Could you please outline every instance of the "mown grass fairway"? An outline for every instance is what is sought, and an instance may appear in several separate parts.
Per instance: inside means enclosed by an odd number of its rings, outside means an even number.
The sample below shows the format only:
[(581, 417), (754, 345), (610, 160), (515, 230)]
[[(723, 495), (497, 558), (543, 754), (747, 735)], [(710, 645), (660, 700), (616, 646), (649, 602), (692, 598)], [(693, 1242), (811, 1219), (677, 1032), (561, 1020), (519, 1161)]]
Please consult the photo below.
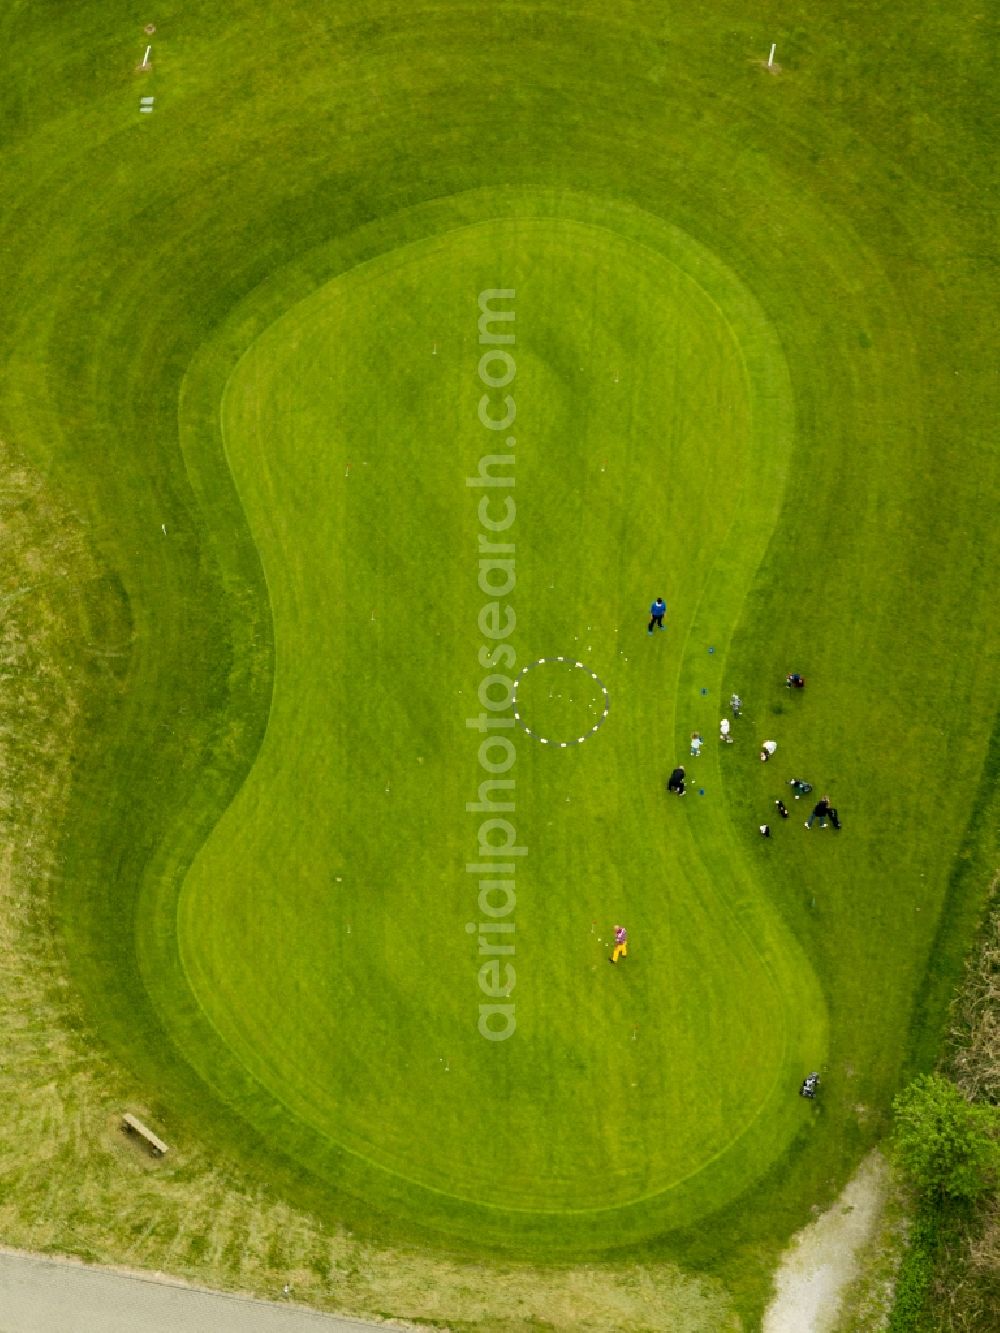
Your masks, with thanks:
[[(979, 259), (992, 245), (979, 203), (991, 144), (973, 109), (989, 87), (975, 7), (924, 5), (941, 45), (887, 40), (895, 12), (775, 14), (773, 38), (725, 2), (683, 16), (634, 5), (342, 7), (241, 0), (224, 10), (192, 1), (147, 21), (128, 4), (76, 5), (72, 41), (56, 18), (15, 3), (0, 24), (20, 63), (3, 94), (7, 136), (0, 436), (31, 462), (88, 547), (79, 608), (52, 611), (44, 642), (74, 701), (62, 764), (41, 748), (30, 765), (63, 782), (43, 836), (56, 851), (49, 908), (93, 1040), (178, 1147), (165, 1166), (182, 1200), (190, 1156), (202, 1143), (317, 1220), (471, 1256), (498, 1250), (539, 1265), (618, 1249), (720, 1275), (744, 1317), (760, 1312), (773, 1253), (879, 1137), (902, 1073), (928, 1059), (993, 856), (991, 740), (996, 702), (994, 405), (981, 372), (993, 308)], [(559, 654), (581, 661), (607, 687), (609, 717), (585, 743), (561, 748), (511, 728), (517, 858), (511, 1039), (480, 1036), (477, 847), (481, 680)], [(483, 454), (511, 454), (516, 664), (483, 667), (476, 477)], [(515, 376), (488, 401), (517, 400), (510, 443), (480, 423), (479, 293), (512, 290)], [(529, 728), (573, 741), (600, 717), (604, 696), (589, 674), (535, 668), (518, 699)], [(845, 830), (806, 832), (790, 776), (831, 792)], [(457, 1295), (443, 1312), (396, 1291), (391, 1312), (464, 1318)], [(134, 1262), (163, 1263), (155, 1228), (119, 1247)], [(732, 689), (747, 702), (730, 747), (716, 737)], [(28, 1192), (7, 1224), (32, 1230), (43, 1202)], [(608, 967), (610, 930), (629, 926), (629, 959)], [(666, 632), (646, 636), (649, 601), (667, 600)], [(815, 1106), (795, 1095), (810, 1068), (824, 1073)], [(690, 773), (684, 800), (663, 793), (675, 762)], [(209, 1271), (238, 1282), (241, 1260), (226, 1250)], [(55, 1247), (87, 1227), (79, 1218), (45, 1233)], [(37, 889), (39, 830), (21, 880)], [(25, 555), (10, 574), (15, 592), (39, 562)], [(781, 687), (791, 668), (809, 679), (801, 696)], [(685, 1324), (720, 1328), (716, 1306)], [(760, 66), (777, 38), (781, 73)], [(612, 1321), (642, 1324), (640, 1301)]]
[[(489, 1208), (475, 1227), (508, 1240), (532, 1213), (553, 1242), (579, 1243), (580, 1214), (603, 1209), (587, 1226), (594, 1241), (692, 1219), (763, 1172), (802, 1121), (786, 1087), (825, 1047), (825, 1014), (816, 979), (794, 939), (752, 887), (755, 869), (731, 844), (716, 754), (700, 763), (710, 799), (700, 810), (665, 810), (662, 757), (676, 744), (657, 698), (673, 696), (686, 653), (713, 683), (712, 701), (686, 687), (688, 714), (714, 729), (721, 673), (690, 634), (694, 607), (709, 600), (720, 644), (778, 507), (780, 466), (790, 445), (780, 359), (753, 327), (751, 302), (724, 273), (693, 280), (707, 259), (646, 221), (644, 243), (551, 211), (551, 200), (508, 199), (510, 218), (448, 231), (347, 272), (272, 324), (236, 365), (222, 402), (225, 448), (261, 557), (273, 609), (276, 659), (269, 727), (251, 776), (190, 870), (180, 895), (180, 955), (204, 1014), (265, 1089), (317, 1133), (302, 1155), (323, 1170), (330, 1146), (434, 1192), (418, 1206), (426, 1218), (439, 1196)], [(490, 282), (516, 292), (517, 366), (516, 520), (504, 539), (514, 544), (518, 663), (563, 651), (601, 668), (614, 706), (604, 730), (570, 753), (520, 737), (501, 802), (525, 845), (511, 944), (517, 1036), (501, 1048), (479, 1035), (479, 939), (465, 930), (477, 907), (478, 818), (465, 811), (489, 773), (477, 763), (481, 632), (477, 550), (478, 452), (497, 448), (478, 422), (478, 292)], [(558, 721), (577, 685), (561, 686), (552, 667), (553, 689), (521, 704), (554, 739), (591, 730), (590, 702)], [(668, 632), (649, 642), (643, 616), (651, 570), (680, 590)], [(628, 920), (635, 939), (627, 970), (607, 968), (612, 920)], [(753, 372), (730, 320), (747, 323)], [(697, 836), (724, 843), (719, 858), (699, 854)], [(203, 1067), (210, 1079), (217, 1057), (209, 1045)], [(489, 1123), (491, 1152), (477, 1143)], [(740, 1026), (725, 1017), (746, 1005)]]

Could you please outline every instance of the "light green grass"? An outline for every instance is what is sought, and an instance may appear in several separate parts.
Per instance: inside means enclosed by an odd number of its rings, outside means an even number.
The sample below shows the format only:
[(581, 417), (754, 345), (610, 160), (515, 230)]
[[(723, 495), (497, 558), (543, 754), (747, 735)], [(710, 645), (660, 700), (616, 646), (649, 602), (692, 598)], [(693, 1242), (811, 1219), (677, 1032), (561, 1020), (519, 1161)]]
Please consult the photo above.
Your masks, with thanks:
[[(159, 15), (152, 75), (135, 76), (144, 22), (127, 5), (78, 5), (71, 42), (60, 19), (19, 3), (5, 9), (0, 35), (21, 57), (3, 95), (5, 207), (0, 434), (24, 449), (86, 526), (102, 575), (91, 609), (130, 653), (83, 715), (51, 906), (94, 1034), (130, 1072), (136, 1095), (189, 1143), (205, 1142), (320, 1217), (465, 1248), (503, 1242), (536, 1259), (633, 1240), (723, 1274), (750, 1316), (767, 1288), (767, 1258), (877, 1137), (904, 1067), (927, 1060), (993, 851), (988, 743), (996, 704), (994, 400), (983, 367), (994, 305), (981, 257), (991, 251), (987, 39), (975, 6), (923, 5), (901, 37), (890, 9), (754, 15), (724, 3), (696, 13), (594, 5), (337, 9), (246, 1), (222, 13), (195, 3)], [(519, 745), (518, 820), (530, 848), (518, 910), (519, 1031), (484, 1088), (486, 1051), (460, 1034), (475, 1001), (463, 875), (476, 775), (459, 705), (477, 681), (472, 520), (461, 480), (481, 452), (475, 419), (475, 294), (510, 275), (519, 292), (518, 653), (530, 661), (590, 625), (586, 657), (613, 695), (607, 727), (572, 756)], [(832, 791), (846, 821), (839, 841), (791, 822), (767, 845), (754, 830), (793, 771)], [(666, 806), (661, 784), (695, 726), (707, 735), (705, 796)], [(735, 686), (746, 697), (752, 745), (772, 733), (780, 751), (764, 770), (747, 743), (717, 752), (719, 701)], [(627, 973), (590, 960), (589, 925), (627, 915), (634, 943)], [(793, 1090), (812, 1049), (826, 1050), (822, 1104), (800, 1105)], [(647, 643), (643, 610), (659, 591), (670, 603), (670, 632)], [(709, 1069), (743, 1058), (721, 1103)], [(794, 666), (810, 678), (804, 697), (788, 698), (779, 681)], [(763, 72), (768, 25), (779, 42), (780, 76)], [(436, 1041), (457, 1035), (446, 1092)], [(394, 635), (387, 600), (399, 588), (408, 617)], [(156, 94), (156, 114), (139, 120), (138, 93)]]
[[(754, 868), (732, 849), (715, 750), (700, 761), (708, 809), (666, 811), (662, 791), (673, 695), (694, 606), (709, 599), (721, 637), (770, 530), (789, 444), (787, 403), (763, 397), (784, 374), (776, 346), (769, 365), (749, 297), (689, 245), (646, 224), (646, 245), (591, 224), (515, 214), (507, 221), (448, 231), (334, 280), (271, 327), (237, 364), (223, 401), (225, 447), (261, 554), (275, 621), (276, 667), (268, 730), (253, 773), (193, 867), (180, 895), (181, 959), (206, 1017), (272, 1096), (316, 1132), (302, 1158), (320, 1165), (330, 1143), (355, 1157), (352, 1170), (371, 1199), (379, 1187), (369, 1163), (430, 1191), (417, 1203), (424, 1220), (455, 1201), (490, 1207), (474, 1227), (509, 1241), (532, 1216), (554, 1245), (579, 1243), (582, 1212), (590, 1238), (607, 1241), (702, 1214), (766, 1169), (802, 1122), (788, 1088), (824, 1052), (824, 1009), (809, 965), (775, 914), (750, 890)], [(462, 867), (476, 858), (477, 736), (464, 719), (479, 712), (477, 492), (464, 484), (493, 445), (477, 422), (477, 293), (489, 276), (517, 292), (516, 558), (519, 662), (565, 650), (603, 671), (615, 708), (601, 736), (566, 754), (520, 739), (514, 776), (517, 831), (526, 844), (516, 918), (517, 1038), (503, 1051), (478, 1035), (477, 941), (464, 933), (478, 890)], [(644, 632), (650, 577), (682, 590), (665, 639), (649, 644)], [(612, 920), (627, 919), (634, 935), (627, 979), (606, 969)], [(705, 728), (716, 728), (718, 670), (698, 639), (686, 651), (710, 672), (717, 697), (685, 704)], [(217, 1051), (206, 1045), (202, 1069), (225, 1097)], [(762, 384), (749, 377), (746, 356), (763, 358)], [(696, 837), (727, 850), (706, 859)]]

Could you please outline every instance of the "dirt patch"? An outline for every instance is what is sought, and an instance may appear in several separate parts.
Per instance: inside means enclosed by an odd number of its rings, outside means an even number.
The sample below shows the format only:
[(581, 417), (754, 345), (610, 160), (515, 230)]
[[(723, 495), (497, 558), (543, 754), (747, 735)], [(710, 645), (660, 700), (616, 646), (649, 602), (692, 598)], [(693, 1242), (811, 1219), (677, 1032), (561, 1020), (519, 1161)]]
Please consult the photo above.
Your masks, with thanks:
[(874, 1239), (888, 1191), (888, 1168), (880, 1153), (872, 1152), (863, 1162), (834, 1205), (795, 1236), (775, 1275), (775, 1295), (764, 1316), (763, 1333), (831, 1333), (837, 1326), (843, 1297), (859, 1273), (861, 1254)]

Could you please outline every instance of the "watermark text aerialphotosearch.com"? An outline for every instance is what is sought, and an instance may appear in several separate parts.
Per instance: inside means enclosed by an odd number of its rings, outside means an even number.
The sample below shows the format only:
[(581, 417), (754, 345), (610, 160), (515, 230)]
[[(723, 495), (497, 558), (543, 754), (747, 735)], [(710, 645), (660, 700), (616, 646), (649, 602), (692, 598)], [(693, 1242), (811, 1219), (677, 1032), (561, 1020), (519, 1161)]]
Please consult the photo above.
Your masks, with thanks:
[(509, 433), (517, 412), (511, 387), (516, 376), (513, 289), (489, 289), (478, 294), (479, 381), (483, 390), (478, 402), (478, 421), (487, 434), (476, 474), (466, 478), (466, 486), (478, 495), (478, 587), (487, 599), (478, 612), (478, 663), (483, 673), (478, 686), (480, 713), (465, 720), (468, 728), (482, 735), (477, 752), (481, 775), (476, 800), (466, 803), (466, 811), (479, 816), (476, 857), (466, 865), (466, 873), (477, 878), (477, 920), (468, 922), (467, 933), (478, 936), (478, 1030), (489, 1041), (506, 1041), (516, 1030), (516, 1006), (511, 997), (516, 984), (515, 947), (516, 865), (527, 849), (519, 845), (512, 817), (516, 809), (513, 770), (516, 759), (512, 705), (516, 653), (509, 640), (516, 627), (516, 614), (510, 599), (516, 584), (514, 526), (516, 517), (515, 488), (515, 436)]

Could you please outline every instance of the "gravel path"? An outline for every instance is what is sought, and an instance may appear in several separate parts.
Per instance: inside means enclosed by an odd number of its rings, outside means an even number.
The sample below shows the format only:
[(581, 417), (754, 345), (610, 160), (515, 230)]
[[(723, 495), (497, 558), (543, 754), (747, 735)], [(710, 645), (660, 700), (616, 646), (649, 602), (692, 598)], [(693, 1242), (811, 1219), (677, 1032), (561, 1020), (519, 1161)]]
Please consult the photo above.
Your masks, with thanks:
[(313, 1312), (301, 1307), (258, 1301), (75, 1263), (0, 1250), (0, 1333), (140, 1333), (254, 1333), (365, 1333), (390, 1327)]
[(783, 1258), (775, 1277), (776, 1294), (763, 1319), (763, 1333), (828, 1333), (836, 1327), (844, 1292), (858, 1274), (858, 1256), (873, 1235), (884, 1202), (886, 1190), (886, 1166), (880, 1155), (874, 1151), (865, 1159), (836, 1202), (825, 1214), (798, 1233)]

